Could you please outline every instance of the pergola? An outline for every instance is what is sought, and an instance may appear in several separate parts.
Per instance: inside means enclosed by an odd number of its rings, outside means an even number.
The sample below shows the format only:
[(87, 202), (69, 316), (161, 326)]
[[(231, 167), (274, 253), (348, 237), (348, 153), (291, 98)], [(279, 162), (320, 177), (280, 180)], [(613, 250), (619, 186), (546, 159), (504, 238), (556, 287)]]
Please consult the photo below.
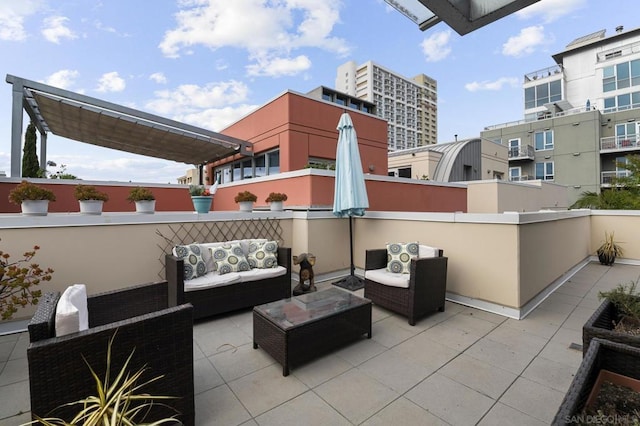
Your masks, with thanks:
[(443, 21), (461, 35), (464, 35), (528, 6), (540, 0), (384, 0), (390, 5), (417, 24), (420, 30), (424, 31)]
[(23, 109), (25, 110), (41, 135), (40, 163), (43, 169), (47, 163), (47, 134), (51, 133), (68, 139), (131, 153), (189, 164), (201, 167), (205, 164), (236, 154), (247, 156), (253, 156), (249, 142), (211, 131), (91, 97), (7, 74), (6, 82), (12, 84), (11, 171), (11, 177), (21, 176), (21, 147), (23, 124)]

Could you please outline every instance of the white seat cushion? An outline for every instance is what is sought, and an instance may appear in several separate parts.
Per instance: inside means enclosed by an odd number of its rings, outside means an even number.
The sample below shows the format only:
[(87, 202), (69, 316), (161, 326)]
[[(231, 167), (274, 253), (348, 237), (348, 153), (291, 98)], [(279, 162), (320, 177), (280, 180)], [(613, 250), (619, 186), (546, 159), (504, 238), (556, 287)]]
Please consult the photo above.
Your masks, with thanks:
[(268, 278), (272, 278), (286, 274), (287, 269), (284, 267), (279, 265), (273, 268), (255, 268), (249, 271), (244, 271), (239, 274), (242, 282), (246, 282), (260, 280)]
[(88, 315), (86, 285), (82, 284), (75, 284), (67, 288), (62, 294), (59, 300), (56, 308), (55, 323), (56, 336), (60, 336), (88, 329)]
[(212, 287), (233, 284), (241, 282), (240, 273), (232, 272), (221, 275), (216, 272), (210, 272), (203, 276), (195, 278), (184, 283), (184, 288), (185, 292), (193, 291)]
[(421, 258), (427, 258), (438, 257), (439, 255), (439, 250), (438, 248), (420, 244), (419, 247), (419, 252), (418, 257)]
[(389, 272), (385, 267), (380, 269), (372, 270), (365, 270), (365, 278), (378, 283), (390, 286), (405, 288), (409, 288), (409, 283), (410, 273), (397, 273)]

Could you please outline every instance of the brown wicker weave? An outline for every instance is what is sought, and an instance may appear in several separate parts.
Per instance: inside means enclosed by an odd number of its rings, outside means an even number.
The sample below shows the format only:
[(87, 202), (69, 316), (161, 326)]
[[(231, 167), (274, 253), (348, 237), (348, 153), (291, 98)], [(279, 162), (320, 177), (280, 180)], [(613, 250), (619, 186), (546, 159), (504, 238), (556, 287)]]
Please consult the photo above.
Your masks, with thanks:
[(183, 261), (170, 254), (165, 256), (166, 278), (171, 288), (178, 292), (169, 296), (175, 298), (177, 303), (191, 303), (194, 308), (194, 319), (199, 319), (265, 303), (291, 297), (291, 248), (278, 247), (278, 264), (286, 268), (288, 272), (281, 276), (260, 280), (200, 289), (188, 292), (184, 292), (184, 266)]
[[(364, 297), (370, 299), (374, 304), (408, 317), (409, 325), (414, 325), (417, 320), (429, 313), (436, 311), (444, 311), (445, 305), (447, 270), (447, 264), (448, 258), (443, 256), (443, 251), (439, 250), (439, 257), (413, 259), (410, 268), (409, 288), (402, 288), (385, 285), (365, 278)], [(387, 249), (382, 249), (366, 250), (365, 271), (385, 268), (387, 264)]]
[(102, 379), (104, 374), (109, 339), (116, 333), (112, 349), (112, 373), (119, 371), (126, 357), (135, 349), (129, 368), (132, 373), (146, 365), (148, 371), (142, 376), (147, 380), (164, 374), (163, 378), (142, 388), (140, 392), (156, 395), (171, 395), (179, 398), (166, 401), (167, 406), (155, 405), (147, 417), (147, 421), (161, 419), (179, 413), (178, 419), (186, 425), (195, 425), (193, 358), (193, 308), (189, 304), (169, 307), (167, 281), (137, 286), (88, 297), (89, 329), (63, 336), (55, 337), (54, 319), (59, 293), (48, 293), (41, 299), (36, 312), (28, 326), (31, 342), (27, 350), (32, 418), (52, 416), (68, 420), (83, 407), (79, 406), (58, 408), (63, 404), (81, 399), (96, 393), (96, 385), (82, 356)]
[(317, 310), (312, 307), (306, 310), (308, 317), (292, 323), (283, 320), (281, 316), (285, 305), (295, 305), (297, 297), (272, 303), (256, 306), (253, 311), (253, 349), (261, 347), (283, 366), (283, 376), (289, 376), (290, 367), (300, 365), (340, 347), (359, 339), (364, 335), (371, 339), (372, 317), (371, 302), (341, 289), (331, 288), (313, 294), (313, 298), (322, 303), (323, 299), (332, 302)]
[(604, 369), (640, 380), (640, 349), (635, 347), (598, 338), (593, 338), (578, 370), (557, 412), (552, 424), (559, 425), (577, 424), (588, 397), (600, 371)]
[(588, 349), (590, 341), (595, 337), (625, 344), (636, 347), (640, 347), (640, 336), (636, 336), (626, 333), (618, 332), (613, 329), (616, 321), (620, 320), (618, 310), (609, 299), (605, 299), (603, 302), (587, 321), (583, 327), (583, 357)]

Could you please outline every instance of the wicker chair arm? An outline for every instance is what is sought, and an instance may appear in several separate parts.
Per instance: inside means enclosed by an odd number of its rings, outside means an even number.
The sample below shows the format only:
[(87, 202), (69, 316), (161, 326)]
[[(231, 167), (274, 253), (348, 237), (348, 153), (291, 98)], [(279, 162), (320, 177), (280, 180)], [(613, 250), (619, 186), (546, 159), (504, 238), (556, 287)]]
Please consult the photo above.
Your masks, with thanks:
[(278, 247), (278, 253), (277, 251), (278, 261), (278, 265), (285, 267), (290, 272), (292, 268), (292, 249), (285, 247)]
[(46, 292), (40, 300), (34, 315), (28, 324), (28, 329), (30, 342), (34, 342), (55, 336), (55, 314), (58, 301), (60, 297), (60, 292)]
[(171, 254), (165, 254), (165, 277), (168, 283), (169, 303), (172, 306), (184, 303), (185, 302), (184, 289), (184, 261)]
[(365, 270), (369, 270), (380, 269), (386, 267), (388, 258), (387, 252), (386, 248), (384, 249), (374, 249), (366, 250), (365, 255)]
[(446, 291), (446, 285), (448, 257), (434, 257), (432, 258), (423, 258), (413, 259), (411, 263), (411, 270), (410, 275), (409, 288), (414, 290), (417, 296), (425, 297), (435, 292), (441, 293), (443, 289)]

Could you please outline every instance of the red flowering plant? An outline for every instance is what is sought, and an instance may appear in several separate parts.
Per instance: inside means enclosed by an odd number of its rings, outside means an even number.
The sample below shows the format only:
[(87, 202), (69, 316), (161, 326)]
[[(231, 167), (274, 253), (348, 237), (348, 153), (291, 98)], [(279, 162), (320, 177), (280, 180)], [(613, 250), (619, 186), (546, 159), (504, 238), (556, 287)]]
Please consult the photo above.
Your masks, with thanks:
[(189, 185), (189, 192), (191, 196), (211, 196), (210, 190), (204, 186), (200, 185)]
[(35, 263), (29, 263), (33, 258), (40, 247), (36, 245), (32, 251), (25, 252), (22, 259), (12, 262), (10, 260), (10, 254), (0, 250), (0, 316), (2, 320), (6, 320), (11, 319), (14, 313), (16, 313), (19, 307), (24, 307), (28, 305), (37, 305), (39, 299), (42, 295), (42, 291), (31, 288), (38, 285), (43, 281), (50, 281), (54, 270), (50, 268), (44, 269)]

